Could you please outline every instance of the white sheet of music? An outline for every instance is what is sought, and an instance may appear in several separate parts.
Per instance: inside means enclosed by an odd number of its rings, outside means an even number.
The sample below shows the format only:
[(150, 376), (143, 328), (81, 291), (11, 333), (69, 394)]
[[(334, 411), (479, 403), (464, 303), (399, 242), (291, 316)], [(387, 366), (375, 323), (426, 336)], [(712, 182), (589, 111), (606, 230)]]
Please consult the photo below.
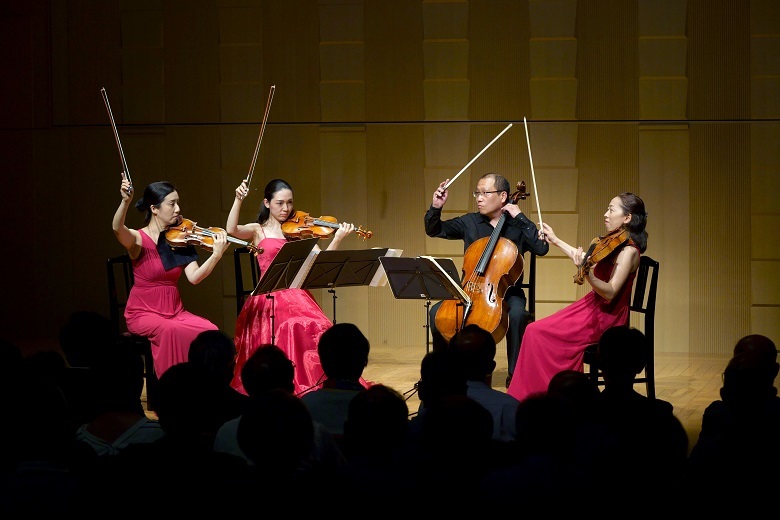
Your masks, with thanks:
[[(378, 287), (387, 285), (388, 279), (385, 271), (383, 267), (380, 262), (380, 265), (369, 284), (370, 287)], [(395, 257), (400, 257), (403, 251), (402, 249), (388, 249), (384, 256)]]
[(456, 287), (461, 299), (465, 304), (470, 305), (471, 301), (470, 296), (463, 291), (458, 281), (454, 280), (441, 265), (437, 262), (436, 258), (429, 256), (420, 256), (419, 258), (425, 259), (433, 266), (444, 275), (453, 287)]

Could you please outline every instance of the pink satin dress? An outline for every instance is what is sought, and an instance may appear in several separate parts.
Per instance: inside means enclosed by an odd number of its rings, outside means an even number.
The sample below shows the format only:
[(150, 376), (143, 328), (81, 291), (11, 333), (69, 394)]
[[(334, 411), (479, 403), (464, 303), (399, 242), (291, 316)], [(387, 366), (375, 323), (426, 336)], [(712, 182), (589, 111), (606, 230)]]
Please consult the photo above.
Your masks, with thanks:
[[(308, 291), (301, 289), (284, 289), (271, 292), (272, 299), (267, 298), (265, 294), (248, 297), (237, 319), (234, 339), (237, 355), (232, 387), (246, 395), (240, 372), (246, 361), (261, 344), (274, 343), (286, 352), (287, 356), (295, 365), (294, 381), (296, 393), (301, 393), (321, 383), (325, 378), (316, 348), (320, 337), (333, 323), (323, 312), (316, 301)], [(262, 238), (258, 246), (264, 250), (257, 258), (261, 274), (265, 272), (282, 246), (286, 243), (286, 238)], [(272, 339), (272, 311), (276, 337)]]
[[(527, 326), (522, 341), (515, 371), (507, 393), (522, 401), (531, 394), (545, 392), (552, 377), (562, 370), (577, 370), (582, 371), (584, 350), (587, 346), (598, 342), (603, 332), (613, 326), (626, 324), (629, 314), (630, 297), (636, 272), (630, 274), (619, 293), (609, 302), (592, 290), (582, 298), (557, 312), (547, 317), (531, 323)], [(595, 277), (607, 281), (611, 275), (618, 250), (596, 264), (594, 271)]]

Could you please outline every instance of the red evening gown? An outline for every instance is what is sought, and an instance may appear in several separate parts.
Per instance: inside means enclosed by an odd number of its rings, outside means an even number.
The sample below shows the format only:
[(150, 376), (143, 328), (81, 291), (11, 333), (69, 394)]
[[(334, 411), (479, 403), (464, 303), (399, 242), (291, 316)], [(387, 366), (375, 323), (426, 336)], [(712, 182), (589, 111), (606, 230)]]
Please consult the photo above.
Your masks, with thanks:
[(202, 331), (219, 329), (215, 324), (184, 309), (177, 284), (184, 269), (184, 265), (165, 271), (155, 243), (142, 229), (142, 253), (133, 262), (134, 283), (129, 294), (124, 314), (129, 332), (149, 338), (152, 345), (152, 353), (156, 375), (160, 377), (170, 366), (187, 361), (190, 343)]
[[(554, 375), (563, 370), (583, 370), (583, 352), (587, 346), (598, 342), (603, 332), (613, 326), (626, 324), (629, 314), (630, 297), (636, 272), (630, 274), (622, 288), (612, 301), (608, 302), (593, 290), (577, 301), (547, 317), (531, 323), (527, 326), (522, 341), (515, 372), (507, 393), (521, 401), (533, 393), (546, 392), (549, 382)], [(595, 277), (605, 281), (611, 276), (618, 250), (596, 264), (594, 271)]]
[[(247, 298), (237, 319), (234, 341), (236, 346), (237, 354), (232, 388), (246, 394), (241, 378), (241, 370), (248, 359), (260, 345), (274, 343), (283, 350), (295, 365), (294, 380), (296, 395), (318, 386), (325, 378), (317, 350), (317, 346), (320, 336), (332, 325), (332, 321), (326, 316), (310, 293), (302, 289), (284, 289), (271, 292), (273, 299), (267, 298), (265, 294), (258, 295)], [(286, 243), (286, 238), (262, 238), (258, 246), (265, 251), (257, 256), (261, 274), (265, 272), (282, 246)], [(271, 315), (272, 309), (274, 314), (275, 336), (272, 342)]]

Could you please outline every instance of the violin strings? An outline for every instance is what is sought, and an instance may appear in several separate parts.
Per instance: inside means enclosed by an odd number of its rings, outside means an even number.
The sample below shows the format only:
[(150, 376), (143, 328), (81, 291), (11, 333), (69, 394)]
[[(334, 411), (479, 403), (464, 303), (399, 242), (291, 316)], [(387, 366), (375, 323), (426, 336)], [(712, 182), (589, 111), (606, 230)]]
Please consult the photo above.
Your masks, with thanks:
[[(195, 226), (193, 230), (196, 232), (212, 238), (218, 235), (213, 231), (209, 229), (198, 227), (200, 226)], [(247, 246), (249, 243), (245, 241), (237, 239), (228, 235), (227, 240), (241, 245)]]

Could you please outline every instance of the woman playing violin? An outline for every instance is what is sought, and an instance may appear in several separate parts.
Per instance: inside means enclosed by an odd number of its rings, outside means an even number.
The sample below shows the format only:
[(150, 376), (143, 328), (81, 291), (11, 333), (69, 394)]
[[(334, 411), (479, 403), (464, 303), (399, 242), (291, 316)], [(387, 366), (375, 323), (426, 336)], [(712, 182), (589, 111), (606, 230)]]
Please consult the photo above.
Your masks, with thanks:
[(122, 181), (120, 192), (122, 200), (113, 218), (112, 227), (117, 240), (127, 251), (132, 261), (134, 282), (129, 294), (124, 314), (129, 332), (150, 338), (156, 375), (160, 377), (170, 366), (187, 361), (190, 343), (203, 330), (217, 330), (217, 325), (184, 309), (177, 284), (181, 274), (185, 274), (190, 283), (197, 284), (211, 274), (227, 247), (226, 233), (218, 233), (214, 238), (212, 254), (200, 265), (198, 261), (198, 254), (192, 246), (184, 248), (170, 248), (165, 237), (168, 227), (177, 223), (180, 217), (179, 196), (174, 185), (165, 181), (150, 183), (134, 206), (141, 212), (145, 212), (144, 227), (138, 230), (129, 228), (124, 223), (132, 198), (132, 187), (126, 178)]
[[(550, 247), (545, 241), (539, 238), (536, 225), (523, 214), (518, 205), (510, 200), (510, 184), (506, 178), (496, 173), (487, 173), (480, 178), (473, 193), (478, 211), (441, 221), (442, 209), (448, 198), (447, 184), (449, 179), (443, 181), (434, 192), (431, 205), (424, 217), (426, 235), (430, 237), (464, 241), (464, 253), (477, 240), (488, 237), (492, 234), (502, 214), (506, 212), (507, 220), (501, 235), (515, 244), (520, 255), (528, 251), (540, 256), (546, 255)], [(508, 324), (506, 336), (508, 367), (507, 387), (513, 374), (523, 334), (530, 316), (526, 308), (526, 296), (520, 285), (523, 280), (522, 275), (513, 286), (509, 287), (504, 296), (504, 304), (508, 306)], [(431, 330), (434, 350), (447, 346), (446, 340), (435, 326), (435, 318), (442, 301), (433, 306), (430, 311)]]
[[(297, 394), (315, 387), (324, 377), (317, 352), (318, 337), (333, 324), (307, 290), (291, 288), (272, 292), (273, 302), (264, 295), (251, 296), (245, 302), (237, 320), (234, 341), (236, 345), (237, 355), (232, 387), (246, 394), (240, 376), (242, 367), (259, 345), (273, 342), (284, 350), (296, 367), (294, 379)], [(296, 213), (293, 207), (293, 191), (289, 183), (281, 179), (273, 179), (266, 185), (262, 202), (255, 222), (244, 224), (238, 223), (242, 202), (250, 193), (245, 179), (237, 189), (235, 199), (227, 220), (226, 231), (230, 234), (254, 244), (263, 251), (256, 256), (262, 276), (288, 238), (283, 232), (282, 225)], [(327, 250), (337, 250), (344, 238), (356, 230), (352, 223), (341, 223), (328, 242)], [(271, 331), (272, 323), (276, 331)]]
[[(598, 342), (602, 333), (612, 326), (625, 325), (628, 317), (631, 293), (641, 254), (646, 250), (648, 234), (645, 230), (647, 218), (644, 202), (636, 194), (625, 192), (612, 199), (604, 215), (607, 234), (600, 240), (594, 240), (594, 245), (606, 253), (598, 262), (586, 269), (589, 264), (586, 251), (581, 247), (573, 247), (559, 238), (548, 224), (542, 223), (545, 240), (561, 249), (584, 273), (583, 277), (593, 289), (579, 300), (551, 315), (528, 325), (522, 343), (516, 369), (516, 376), (506, 392), (521, 400), (532, 394), (546, 391), (551, 377), (563, 370), (582, 370), (584, 350), (587, 346)], [(617, 236), (624, 236), (622, 240), (613, 240)]]

